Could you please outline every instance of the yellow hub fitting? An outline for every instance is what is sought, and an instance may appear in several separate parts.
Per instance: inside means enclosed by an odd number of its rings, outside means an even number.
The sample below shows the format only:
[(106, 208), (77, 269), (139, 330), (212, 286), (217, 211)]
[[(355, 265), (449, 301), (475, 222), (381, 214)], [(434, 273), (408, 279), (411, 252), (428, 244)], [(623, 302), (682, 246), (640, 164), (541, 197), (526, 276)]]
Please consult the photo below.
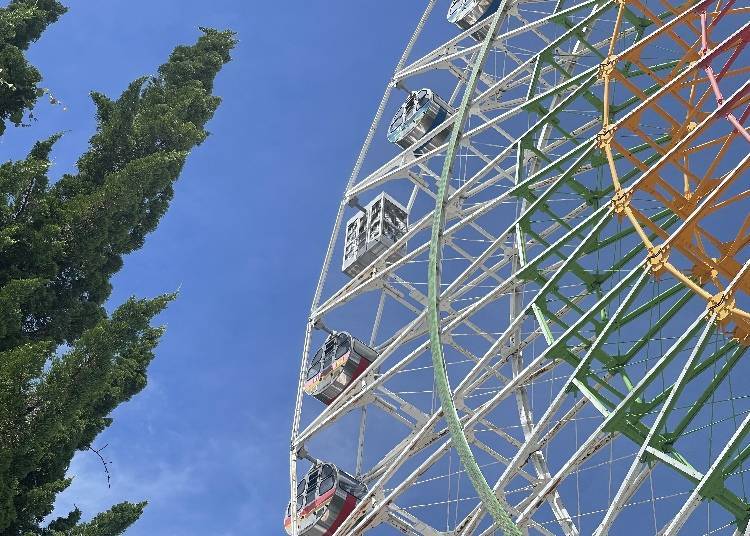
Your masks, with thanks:
[(660, 245), (658, 246), (653, 246), (649, 248), (649, 252), (647, 258), (651, 272), (658, 278), (666, 269), (666, 265), (668, 261), (670, 250), (669, 246)]
[(597, 133), (595, 138), (597, 144), (600, 149), (605, 149), (609, 147), (614, 137), (615, 127), (614, 125), (607, 125), (598, 133)]
[(634, 192), (630, 189), (619, 189), (615, 194), (612, 199), (612, 203), (613, 207), (615, 213), (621, 217), (626, 214), (626, 210), (629, 206)]
[(618, 55), (610, 55), (601, 62), (598, 67), (598, 78), (604, 80), (608, 80), (612, 72), (613, 72), (618, 61)]
[(708, 316), (714, 315), (718, 323), (722, 324), (726, 324), (734, 309), (735, 305), (735, 300), (733, 295), (720, 292), (719, 293), (711, 297), (708, 302), (707, 311)]

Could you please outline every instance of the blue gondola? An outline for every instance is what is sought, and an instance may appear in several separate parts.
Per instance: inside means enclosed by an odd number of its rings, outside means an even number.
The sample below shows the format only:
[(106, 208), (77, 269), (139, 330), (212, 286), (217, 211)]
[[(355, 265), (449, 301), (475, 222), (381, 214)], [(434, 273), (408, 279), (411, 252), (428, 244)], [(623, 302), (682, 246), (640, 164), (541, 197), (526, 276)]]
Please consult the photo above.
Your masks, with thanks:
[[(453, 0), (449, 9), (447, 16), (448, 21), (458, 26), (463, 30), (467, 30), (479, 22), (490, 16), (496, 12), (500, 4), (500, 0)], [(471, 34), (476, 40), (482, 40), (486, 35), (486, 31), (481, 29)]]
[[(405, 149), (411, 146), (442, 123), (446, 119), (450, 106), (430, 89), (423, 89), (412, 92), (396, 114), (390, 123), (387, 137), (389, 141), (396, 144)], [(447, 139), (450, 130), (446, 129), (416, 149), (418, 153), (436, 148)]]

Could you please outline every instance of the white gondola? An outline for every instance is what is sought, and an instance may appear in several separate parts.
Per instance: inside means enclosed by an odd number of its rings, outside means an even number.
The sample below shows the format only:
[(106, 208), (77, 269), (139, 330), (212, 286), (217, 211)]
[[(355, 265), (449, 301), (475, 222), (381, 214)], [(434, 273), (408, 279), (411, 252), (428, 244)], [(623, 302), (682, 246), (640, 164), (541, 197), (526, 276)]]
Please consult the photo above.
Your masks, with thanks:
[[(449, 113), (450, 106), (430, 89), (423, 89), (412, 92), (397, 112), (389, 125), (387, 137), (389, 141), (396, 144), (405, 149), (411, 146), (443, 122)], [(417, 152), (425, 152), (439, 146), (446, 140), (449, 133), (449, 128), (444, 130), (417, 148)]]
[[(456, 25), (463, 30), (467, 30), (482, 20), (496, 12), (500, 4), (500, 0), (453, 0), (449, 9), (447, 16), (448, 21)], [(482, 40), (486, 35), (486, 31), (480, 29), (471, 34), (475, 39)]]
[[(386, 193), (382, 193), (347, 222), (342, 267), (342, 271), (351, 277), (356, 276), (396, 242), (407, 230), (408, 216), (406, 209), (393, 198)], [(394, 262), (403, 256), (403, 247), (389, 255), (388, 262)]]
[[(310, 468), (307, 474), (298, 484), (296, 502), (297, 506), (295, 515), (297, 523), (297, 531), (299, 536), (329, 536), (333, 534), (352, 512), (367, 490), (364, 484), (349, 474), (329, 463), (318, 462)], [(287, 509), (284, 525), (287, 534), (291, 534), (291, 503)]]
[(358, 378), (371, 364), (379, 354), (345, 331), (329, 335), (322, 347), (315, 354), (309, 366), (304, 387), (305, 392), (326, 404), (330, 404), (344, 389)]

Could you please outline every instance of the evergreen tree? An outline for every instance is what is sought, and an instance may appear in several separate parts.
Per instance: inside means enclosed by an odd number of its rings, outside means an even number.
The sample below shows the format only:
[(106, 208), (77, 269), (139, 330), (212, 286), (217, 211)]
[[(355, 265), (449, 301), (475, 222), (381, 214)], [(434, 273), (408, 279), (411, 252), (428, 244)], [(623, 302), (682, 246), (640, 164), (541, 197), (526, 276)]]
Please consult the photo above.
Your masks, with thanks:
[[(221, 101), (211, 93), (214, 77), (228, 60), (235, 41), (232, 33), (202, 28), (203, 34), (193, 46), (178, 46), (156, 76), (134, 80), (116, 101), (94, 92), (98, 124), (88, 150), (77, 162), (77, 174), (66, 174), (52, 184), (49, 177), (50, 157), (57, 136), (36, 143), (25, 159), (0, 164), (0, 535), (62, 535), (107, 536), (121, 534), (138, 518), (146, 504), (120, 504), (82, 524), (79, 509), (44, 526), (43, 521), (52, 511), (56, 495), (71, 485), (66, 473), (75, 452), (90, 448), (95, 437), (111, 423), (110, 412), (146, 386), (146, 371), (163, 330), (150, 323), (172, 298), (171, 294), (148, 300), (131, 298), (108, 316), (102, 305), (111, 293), (110, 277), (122, 267), (122, 256), (139, 248), (167, 209), (188, 152), (206, 138), (205, 125)], [(24, 57), (26, 48), (66, 11), (57, 0), (12, 0), (0, 13), (0, 134), (8, 123), (18, 126), (44, 92), (39, 86), (41, 75)]]

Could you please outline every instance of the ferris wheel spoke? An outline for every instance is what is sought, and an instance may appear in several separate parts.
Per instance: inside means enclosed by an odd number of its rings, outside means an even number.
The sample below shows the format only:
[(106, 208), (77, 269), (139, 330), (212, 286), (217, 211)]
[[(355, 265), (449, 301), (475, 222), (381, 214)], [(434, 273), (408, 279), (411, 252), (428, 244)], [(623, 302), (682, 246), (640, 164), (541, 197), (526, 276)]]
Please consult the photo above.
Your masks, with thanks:
[[(502, 334), (483, 355), (475, 367), (457, 387), (455, 391), (456, 396), (460, 397), (464, 391), (467, 383), (495, 354), (501, 347), (507, 343), (510, 336), (520, 324), (523, 316), (529, 313), (531, 308), (531, 303), (524, 308), (516, 318), (512, 319), (509, 325)], [(588, 226), (589, 222), (594, 222), (591, 230), (588, 234), (586, 239), (576, 246), (576, 250), (582, 249), (591, 238), (595, 235), (597, 230), (605, 225), (606, 210), (599, 210), (578, 225), (581, 227)], [(543, 296), (546, 289), (550, 287), (554, 284), (566, 265), (571, 264), (575, 254), (575, 249), (573, 253), (567, 260), (562, 262), (561, 269), (556, 272), (548, 280), (536, 296)], [(526, 266), (523, 270), (528, 270), (530, 265), (532, 267), (548, 254), (543, 253), (533, 261)], [(472, 307), (476, 306), (489, 297), (494, 299), (495, 291), (489, 293)], [(575, 228), (570, 232), (575, 232)]]
[[(412, 432), (397, 445), (391, 452), (383, 458), (383, 462), (378, 466), (372, 469), (366, 476), (366, 480), (369, 480), (379, 473), (382, 467), (389, 466), (393, 460), (405, 454), (407, 450), (412, 453), (419, 451), (430, 446), (433, 442), (446, 434), (446, 430), (438, 431), (431, 431), (429, 426), (420, 424), (427, 420), (425, 415), (417, 412), (419, 411), (415, 409), (410, 412), (410, 416), (418, 421)], [(496, 427), (492, 426), (491, 429), (513, 444), (518, 441)], [(481, 423), (487, 423), (487, 421), (480, 419), (473, 419), (476, 415), (472, 409), (463, 406), (463, 410), (471, 420), (475, 420)], [(490, 410), (490, 407), (485, 406), (481, 409), (486, 412)], [(438, 410), (431, 418), (439, 417), (440, 413)], [(467, 431), (471, 432), (471, 429), (467, 426)], [(417, 442), (411, 441), (416, 438)], [(529, 476), (530, 481), (534, 478)]]
[[(555, 413), (560, 409), (564, 400), (568, 396), (567, 392), (574, 384), (577, 375), (586, 368), (593, 358), (598, 347), (614, 327), (619, 315), (638, 295), (646, 281), (647, 274), (641, 270), (635, 269), (605, 296), (602, 301), (613, 299), (619, 296), (620, 290), (627, 287), (634, 280), (635, 282), (615, 314), (611, 318), (591, 348), (580, 361), (575, 371), (570, 375), (567, 385), (562, 389), (541, 418), (536, 422), (534, 428), (527, 437), (511, 462), (507, 467), (496, 484), (498, 489), (503, 489), (515, 475), (516, 471), (526, 463), (530, 456), (542, 446), (539, 441), (540, 437)], [(587, 320), (584, 316), (567, 331), (572, 332), (573, 328), (578, 329)], [(570, 417), (570, 411), (566, 416), (558, 421), (558, 428), (568, 421), (565, 417)], [(548, 441), (552, 438), (548, 435), (544, 440)], [(557, 344), (565, 338), (561, 336)], [(549, 432), (556, 433), (555, 428)], [(549, 349), (556, 348), (553, 344)]]
[[(682, 527), (690, 515), (695, 509), (701, 501), (702, 497), (708, 490), (716, 479), (723, 480), (723, 473), (724, 467), (730, 460), (733, 453), (739, 446), (750, 430), (750, 413), (744, 419), (741, 424), (729, 440), (726, 445), (693, 491), (688, 499), (678, 513), (667, 526), (663, 532), (664, 536), (674, 536)], [(743, 511), (740, 515), (747, 517), (747, 513)], [(745, 507), (740, 503), (739, 508)]]
[(413, 536), (441, 536), (446, 534), (433, 528), (409, 512), (393, 504), (388, 505), (386, 521), (403, 533)]
[[(419, 445), (418, 442), (412, 440), (407, 446), (400, 449), (403, 452), (395, 452), (384, 459), (385, 463), (383, 464), (390, 466), (391, 461), (399, 459), (405, 459), (403, 450), (410, 450), (413, 452), (415, 448), (418, 448), (426, 446), (426, 444)], [(526, 475), (526, 478), (530, 481), (535, 481), (536, 479), (530, 475)], [(436, 438), (445, 434), (445, 432), (433, 436)], [(422, 438), (423, 440), (425, 434), (421, 433)], [(423, 431), (426, 427), (422, 429)]]
[[(660, 432), (661, 424), (672, 409), (673, 403), (682, 391), (684, 383), (694, 380), (701, 369), (706, 370), (710, 364), (726, 352), (723, 348), (699, 364), (694, 364), (706, 345), (708, 333), (713, 329), (711, 322), (706, 322), (706, 327), (686, 364), (678, 381), (666, 391), (670, 396), (655, 424), (651, 427), (649, 435), (643, 440), (639, 451), (615, 498), (596, 532), (597, 536), (606, 534), (619, 511), (643, 481), (644, 466), (640, 462), (647, 453), (654, 460), (661, 462), (671, 467), (691, 481), (700, 482), (706, 476), (697, 471), (673, 455), (663, 452), (661, 447), (651, 446), (652, 438)], [(730, 510), (736, 510), (741, 519), (744, 519), (739, 500), (726, 489), (717, 488), (718, 482), (715, 478), (712, 494), (718, 502)], [(729, 474), (742, 464), (748, 455), (746, 448), (725, 465), (724, 474)], [(662, 359), (671, 358), (679, 344), (679, 340)], [(689, 403), (691, 410), (702, 405), (706, 400), (700, 400)], [(674, 437), (681, 433), (675, 428), (667, 443), (675, 442)], [(653, 375), (655, 369), (662, 366), (661, 360), (644, 379)], [(734, 357), (724, 366), (731, 368), (735, 362)], [(722, 371), (721, 377), (726, 377), (726, 372)], [(659, 439), (661, 445), (665, 439)], [(638, 412), (643, 414), (643, 408)], [(572, 460), (578, 460), (577, 455)]]
[[(522, 318), (531, 311), (531, 307), (535, 301), (544, 296), (546, 291), (555, 284), (557, 280), (565, 270), (566, 266), (572, 264), (576, 251), (585, 247), (588, 242), (605, 223), (607, 211), (600, 209), (587, 218), (560, 240), (564, 240), (569, 234), (574, 234), (577, 228), (587, 228), (589, 224), (593, 222), (593, 226), (583, 241), (577, 245), (570, 257), (562, 261), (558, 270), (550, 276), (535, 297), (515, 318), (511, 319), (510, 324), (502, 334), (485, 353), (481, 358), (480, 362), (456, 389), (456, 396), (461, 396), (467, 383), (481, 365), (490, 360), (496, 351), (507, 342), (511, 335), (520, 324)], [(551, 253), (548, 251), (540, 255), (521, 269), (525, 271), (532, 269)], [(491, 292), (481, 299), (485, 300), (489, 297), (494, 297), (494, 292)], [(479, 305), (481, 301), (473, 306)]]
[[(333, 535), (342, 536), (355, 533), (363, 530), (376, 520), (383, 508), (387, 506), (394, 495), (396, 496), (410, 485), (428, 468), (448, 450), (449, 443), (445, 442), (420, 465), (421, 471), (416, 470), (403, 482), (392, 491), (383, 501), (376, 498), (376, 491), (382, 491), (395, 472), (399, 470), (406, 460), (406, 456), (395, 456), (389, 464), (385, 465), (378, 479), (349, 516)], [(434, 427), (438, 420), (438, 414), (434, 414), (422, 429), (411, 437), (401, 451), (406, 452), (415, 447), (424, 436), (426, 431)]]
[[(381, 501), (360, 520), (356, 522), (342, 526), (336, 534), (336, 536), (351, 533), (357, 533), (362, 530), (377, 523), (378, 518), (382, 515), (383, 509), (390, 507), (399, 496), (417, 481), (417, 479), (435, 464), (438, 460), (449, 452), (450, 448), (450, 442), (445, 442), (437, 449), (411, 473), (401, 482)], [(532, 520), (529, 526), (544, 535), (555, 534)], [(506, 503), (506, 506), (512, 514), (517, 514), (518, 510)], [(376, 489), (382, 489), (380, 484), (377, 484)]]
[[(439, 414), (435, 414), (420, 428), (412, 431), (386, 454), (379, 463), (365, 473), (363, 477), (365, 481), (371, 482), (377, 480), (377, 482), (374, 487), (384, 487), (386, 482), (392, 475), (393, 464), (405, 461), (410, 454), (423, 451), (433, 446), (447, 435), (447, 429), (436, 430), (435, 427)], [(381, 481), (385, 474), (388, 478)]]
[[(628, 412), (631, 405), (662, 370), (668, 363), (672, 361), (683, 347), (705, 323), (704, 318), (699, 317), (690, 327), (670, 348), (664, 355), (660, 357), (644, 376), (611, 412), (606, 412), (604, 420), (548, 483), (538, 491), (535, 498), (522, 512), (518, 521), (522, 523), (531, 517), (547, 494), (573, 471), (577, 466), (588, 458), (594, 450), (600, 448), (606, 437), (619, 426), (616, 421), (622, 421), (622, 415)], [(583, 367), (579, 367), (568, 380), (571, 384), (576, 381), (575, 377)], [(565, 391), (561, 391), (557, 399), (562, 399)], [(635, 431), (630, 423), (628, 426), (631, 434)], [(555, 405), (559, 407), (559, 403)]]
[(706, 325), (690, 356), (686, 361), (677, 379), (670, 389), (669, 395), (650, 430), (649, 434), (641, 446), (610, 507), (595, 532), (594, 536), (603, 536), (607, 534), (611, 525), (615, 520), (618, 513), (643, 482), (651, 469), (643, 463), (645, 452), (652, 444), (655, 434), (661, 430), (669, 414), (683, 390), (688, 380), (688, 374), (693, 367), (695, 362), (703, 351), (714, 328), (710, 320)]
[(689, 380), (694, 380), (698, 378), (699, 374), (705, 372), (720, 359), (729, 354), (721, 369), (715, 372), (712, 378), (708, 381), (703, 390), (695, 399), (691, 406), (673, 426), (670, 433), (674, 436), (679, 437), (683, 435), (696, 418), (712, 395), (725, 380), (737, 364), (739, 360), (746, 352), (746, 348), (740, 346), (738, 347), (735, 343), (729, 342), (708, 358), (703, 361), (699, 367), (692, 371)]
[(622, 483), (615, 497), (606, 512), (605, 517), (594, 532), (594, 536), (604, 536), (608, 534), (611, 524), (615, 521), (618, 514), (623, 510), (627, 503), (651, 474), (654, 466), (644, 463), (634, 463)]

